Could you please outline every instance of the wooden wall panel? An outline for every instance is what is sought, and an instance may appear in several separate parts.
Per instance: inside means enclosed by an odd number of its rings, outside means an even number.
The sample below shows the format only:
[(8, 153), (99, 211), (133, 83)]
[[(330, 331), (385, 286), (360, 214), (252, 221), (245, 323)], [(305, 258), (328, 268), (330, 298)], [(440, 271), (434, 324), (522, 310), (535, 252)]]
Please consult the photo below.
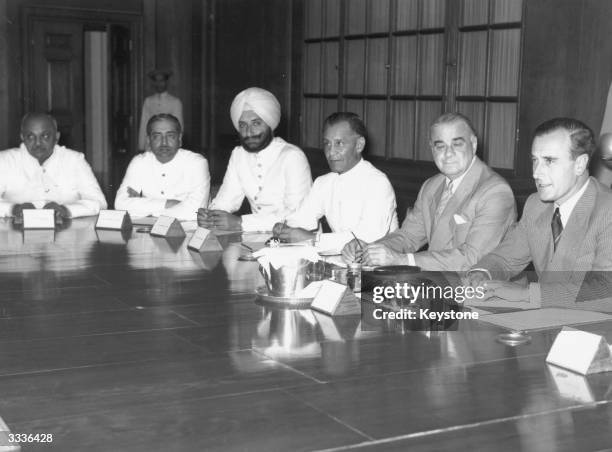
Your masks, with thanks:
[(395, 29), (399, 31), (410, 30), (416, 29), (418, 25), (418, 4), (419, 0), (396, 0), (397, 4), (397, 11), (395, 23)]
[[(8, 52), (4, 49), (8, 49), (8, 21), (1, 18), (7, 18), (7, 0), (0, 0), (0, 49), (3, 49), (0, 53), (0, 68), (7, 68), (11, 66), (9, 60)], [(9, 75), (7, 70), (0, 69), (0, 117), (6, 118), (9, 110)], [(9, 142), (13, 142), (9, 138), (10, 131), (8, 121), (4, 120), (0, 120), (0, 149), (5, 149), (9, 147)]]
[(347, 40), (345, 50), (345, 91), (349, 94), (362, 94), (364, 91), (364, 78), (365, 56), (365, 40), (361, 39), (357, 40)]
[(392, 110), (393, 114), (392, 121), (391, 139), (389, 156), (395, 158), (414, 159), (414, 140), (415, 126), (414, 107), (415, 109), (414, 101), (392, 101)]
[(458, 95), (485, 95), (486, 64), (487, 50), (487, 31), (477, 31), (473, 32), (459, 32), (460, 40), (459, 72), (458, 91)]
[(367, 66), (368, 70), (367, 85), (367, 93), (373, 95), (385, 95), (387, 92), (387, 79), (388, 71), (386, 66), (388, 62), (388, 38), (375, 38), (368, 40), (368, 51)]
[(417, 36), (398, 36), (394, 38), (395, 65), (393, 69), (393, 81), (394, 85), (393, 94), (414, 95), (416, 92), (416, 70), (417, 66), (415, 63), (417, 56)]
[(369, 0), (368, 5), (369, 11), (368, 13), (370, 21), (369, 28), (369, 33), (385, 32), (389, 30), (389, 22), (390, 8), (391, 4), (390, 0)]
[(386, 113), (386, 101), (382, 100), (368, 100), (366, 103), (366, 123), (368, 131), (368, 151), (369, 155), (374, 155), (382, 157), (385, 157), (387, 143), (386, 142), (386, 126), (387, 122)]
[(364, 34), (366, 31), (366, 0), (347, 0), (345, 3), (345, 26), (346, 34), (349, 35)]
[(462, 12), (460, 24), (465, 26), (470, 25), (479, 25), (488, 23), (488, 12), (489, 0), (462, 0)]
[(420, 62), (419, 66), (420, 70), (419, 79), (420, 79), (419, 94), (428, 95), (438, 95), (442, 94), (443, 86), (443, 80), (445, 63), (444, 58), (444, 34), (428, 34), (420, 36)]

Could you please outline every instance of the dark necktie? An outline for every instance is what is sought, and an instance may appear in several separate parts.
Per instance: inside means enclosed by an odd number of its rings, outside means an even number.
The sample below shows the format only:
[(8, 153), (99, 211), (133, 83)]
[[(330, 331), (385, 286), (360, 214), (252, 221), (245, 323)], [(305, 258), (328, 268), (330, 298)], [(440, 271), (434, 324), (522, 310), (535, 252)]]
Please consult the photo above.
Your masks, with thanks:
[(554, 249), (556, 252), (557, 245), (561, 235), (563, 228), (559, 209), (557, 206), (554, 213), (551, 224), (554, 244)]

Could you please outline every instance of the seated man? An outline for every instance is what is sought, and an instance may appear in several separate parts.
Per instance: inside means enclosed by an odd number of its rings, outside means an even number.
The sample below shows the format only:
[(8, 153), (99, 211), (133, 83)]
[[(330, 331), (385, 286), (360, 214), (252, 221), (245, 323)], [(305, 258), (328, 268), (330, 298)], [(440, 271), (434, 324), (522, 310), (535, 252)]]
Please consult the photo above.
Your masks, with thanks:
[[(312, 182), (309, 164), (303, 152), (298, 148), (273, 135), (273, 131), (279, 124), (281, 112), (279, 103), (272, 93), (259, 88), (249, 88), (238, 94), (233, 101), (230, 109), (231, 119), (239, 135), (241, 146), (235, 148), (232, 152), (221, 188), (208, 209), (201, 209), (198, 213), (198, 224), (203, 227), (227, 230), (260, 231), (270, 231), (275, 223), (283, 220), (297, 208), (310, 189)], [(241, 206), (246, 195), (253, 213), (241, 216), (233, 215)]]
[(99, 210), (106, 208), (107, 202), (89, 165), (85, 159), (83, 153), (71, 150), (57, 144), (60, 136), (56, 121), (52, 116), (42, 113), (28, 113), (22, 118), (20, 138), (22, 142), (20, 147), (0, 152), (0, 216), (14, 216), (18, 221), (22, 221), (22, 210), (27, 209), (42, 208), (55, 210), (56, 218), (60, 219), (94, 215), (98, 214)]
[[(409, 211), (400, 229), (371, 244), (361, 243), (364, 249), (361, 259), (366, 265), (390, 265), (395, 264), (416, 265), (427, 271), (465, 271), (499, 243), (516, 218), (516, 210), (513, 194), (507, 182), (493, 171), (476, 156), (477, 142), (473, 126), (465, 116), (457, 113), (447, 113), (438, 118), (430, 127), (430, 145), (434, 161), (441, 173), (426, 180), (422, 186), (413, 209)], [(343, 258), (349, 262), (357, 258), (358, 243), (353, 239), (343, 250)], [(419, 251), (425, 244), (429, 245), (427, 251)]]
[(147, 125), (147, 151), (134, 157), (130, 163), (116, 197), (115, 209), (126, 210), (134, 217), (167, 215), (181, 220), (195, 220), (197, 209), (208, 202), (210, 178), (207, 160), (202, 155), (180, 148), (182, 141), (182, 129), (179, 121), (175, 116), (168, 114), (157, 114), (150, 119)]
[[(498, 247), (478, 261), (468, 273), (469, 284), (486, 286), (488, 295), (511, 301), (530, 300), (535, 307), (552, 305), (585, 309), (599, 309), (612, 310), (610, 299), (612, 292), (609, 276), (612, 266), (612, 192), (589, 175), (588, 163), (595, 149), (593, 133), (587, 126), (578, 120), (567, 118), (556, 118), (545, 122), (536, 128), (531, 151), (533, 175), (538, 193), (530, 196), (526, 202), (521, 220), (512, 228)], [(540, 281), (528, 285), (507, 281), (522, 271), (531, 261), (534, 266)], [(607, 297), (608, 301), (596, 301)], [(576, 305), (575, 301), (586, 301)]]
[(339, 112), (331, 114), (325, 121), (323, 127), (323, 147), (331, 172), (316, 179), (311, 190), (297, 211), (287, 217), (286, 223), (277, 223), (274, 228), (274, 235), (282, 240), (293, 242), (314, 238), (319, 219), (325, 216), (332, 231), (336, 233), (330, 245), (341, 248), (355, 236), (367, 242), (376, 240), (397, 229), (396, 199), (393, 189), (386, 175), (362, 158), (362, 152), (366, 144), (366, 129), (361, 119), (355, 113)]

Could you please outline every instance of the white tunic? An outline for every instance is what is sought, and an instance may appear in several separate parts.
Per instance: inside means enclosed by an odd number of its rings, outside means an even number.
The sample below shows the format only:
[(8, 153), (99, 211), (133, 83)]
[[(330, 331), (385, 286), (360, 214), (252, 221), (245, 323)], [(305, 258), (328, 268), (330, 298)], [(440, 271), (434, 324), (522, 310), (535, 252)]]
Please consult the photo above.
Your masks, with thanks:
[(397, 229), (398, 225), (396, 210), (396, 201), (394, 191), (386, 175), (377, 169), (369, 162), (362, 159), (358, 164), (343, 174), (332, 172), (317, 178), (309, 194), (305, 199), (298, 210), (287, 218), (287, 224), (291, 227), (299, 227), (309, 230), (317, 229), (318, 221), (324, 215), (340, 246), (353, 239), (352, 233), (366, 242), (374, 241)]
[[(210, 183), (209, 169), (207, 160), (201, 155), (180, 148), (174, 158), (166, 163), (159, 162), (153, 153), (149, 151), (135, 156), (129, 164), (126, 174), (116, 195), (115, 208), (119, 210), (126, 210), (135, 217), (167, 215), (182, 220), (195, 220), (198, 208), (206, 206), (208, 202)], [(128, 186), (142, 194), (142, 197), (128, 197)], [(182, 201), (176, 205), (166, 209), (164, 204), (170, 199)]]
[(251, 207), (252, 214), (242, 216), (242, 227), (244, 231), (270, 231), (276, 222), (282, 221), (297, 208), (310, 189), (312, 182), (309, 164), (302, 150), (277, 137), (266, 148), (256, 153), (248, 152), (242, 147), (236, 147), (232, 152), (221, 188), (209, 208), (233, 212), (238, 211), (246, 195)]
[(107, 203), (89, 164), (82, 153), (56, 145), (50, 157), (41, 165), (36, 158), (32, 157), (23, 143), (19, 147), (0, 152), (0, 216), (11, 216), (14, 204), (31, 203), (37, 208), (41, 208), (48, 202), (55, 202), (68, 208), (72, 217), (78, 217), (98, 214), (99, 210), (106, 208)]
[(165, 113), (174, 115), (179, 121), (184, 131), (183, 112), (183, 108), (181, 100), (167, 92), (157, 93), (147, 97), (143, 104), (139, 132), (138, 150), (144, 150), (146, 147), (146, 126), (150, 118), (156, 114)]

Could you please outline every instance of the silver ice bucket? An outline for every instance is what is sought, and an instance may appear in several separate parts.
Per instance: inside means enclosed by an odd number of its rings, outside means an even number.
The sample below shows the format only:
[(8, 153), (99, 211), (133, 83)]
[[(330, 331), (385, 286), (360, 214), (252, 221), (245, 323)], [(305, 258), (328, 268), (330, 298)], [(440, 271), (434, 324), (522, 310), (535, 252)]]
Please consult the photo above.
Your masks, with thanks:
[(270, 265), (268, 271), (260, 266), (260, 270), (264, 277), (270, 295), (281, 297), (292, 297), (309, 284), (309, 273), (313, 263), (308, 260), (296, 257), (295, 261), (286, 264), (277, 269)]

